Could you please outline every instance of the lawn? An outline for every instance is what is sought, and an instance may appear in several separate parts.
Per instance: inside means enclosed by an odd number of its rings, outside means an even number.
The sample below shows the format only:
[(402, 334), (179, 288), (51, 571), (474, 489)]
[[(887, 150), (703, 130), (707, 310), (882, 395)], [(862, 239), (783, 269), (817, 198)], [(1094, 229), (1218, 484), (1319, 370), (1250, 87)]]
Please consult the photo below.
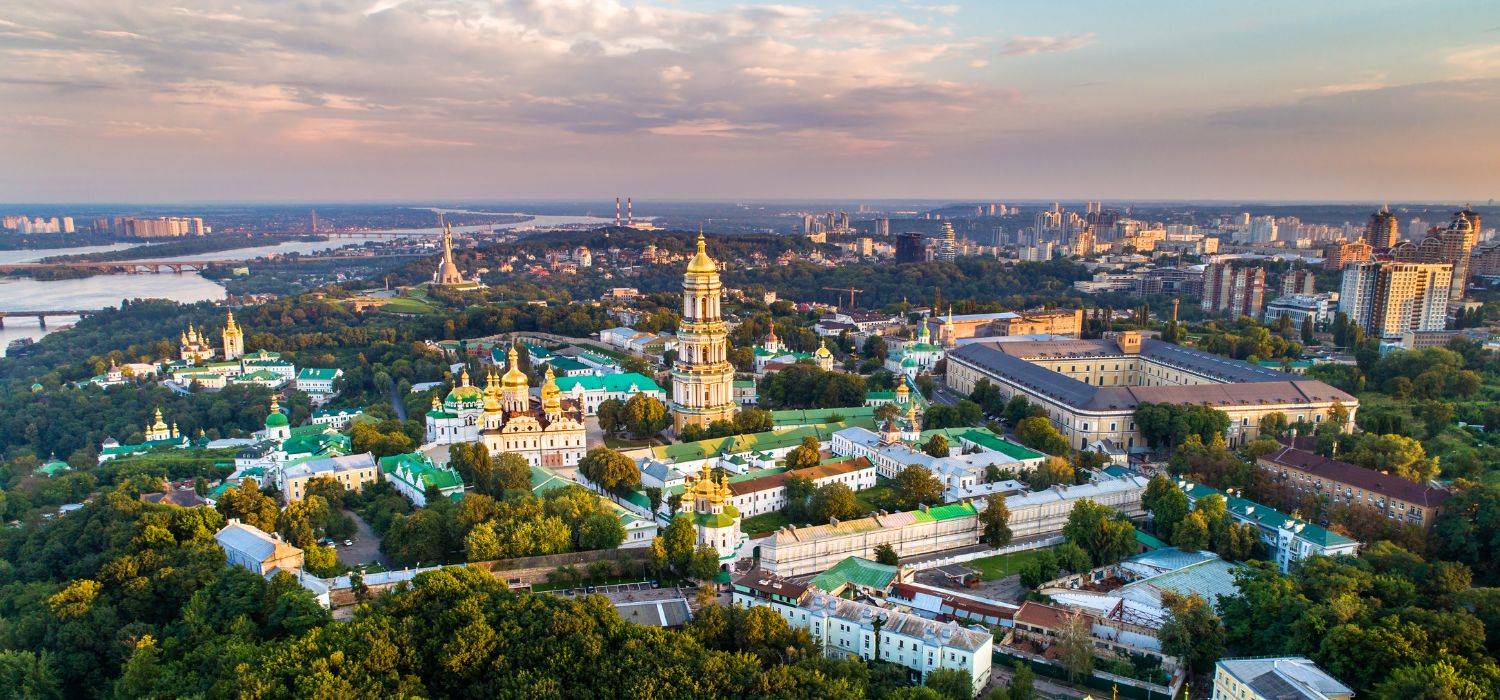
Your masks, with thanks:
[(772, 532), (781, 527), (792, 524), (781, 511), (773, 511), (744, 519), (741, 524), (741, 530), (746, 534), (752, 536)]
[(630, 449), (653, 446), (657, 444), (657, 440), (650, 438), (639, 440), (635, 440), (610, 436), (605, 436), (604, 440), (605, 446), (615, 450), (624, 449)]
[(1050, 548), (1027, 550), (1010, 554), (998, 555), (970, 561), (966, 564), (982, 571), (982, 580), (988, 581), (1001, 579), (1009, 576), (1018, 574), (1021, 567), (1026, 563), (1036, 558), (1037, 554)]
[(429, 304), (420, 300), (407, 297), (395, 297), (387, 303), (380, 306), (379, 309), (384, 312), (412, 314), (424, 314), (431, 313), (433, 310)]

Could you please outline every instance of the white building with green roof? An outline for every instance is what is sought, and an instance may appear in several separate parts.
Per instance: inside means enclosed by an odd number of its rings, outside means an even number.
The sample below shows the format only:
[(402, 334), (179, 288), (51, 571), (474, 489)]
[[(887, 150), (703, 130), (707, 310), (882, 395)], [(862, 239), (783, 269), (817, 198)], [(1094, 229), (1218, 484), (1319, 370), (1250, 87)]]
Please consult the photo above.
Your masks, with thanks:
[(578, 402), (586, 416), (595, 416), (600, 403), (612, 399), (625, 402), (639, 393), (666, 403), (668, 397), (663, 389), (651, 378), (638, 373), (618, 373), (599, 376), (588, 374), (557, 377), (555, 381), (564, 398)]
[(940, 345), (932, 343), (926, 322), (921, 323), (916, 341), (902, 343), (888, 354), (884, 363), (886, 369), (898, 375), (911, 379), (924, 372), (931, 372), (934, 366), (945, 357), (944, 348)]
[(1357, 556), (1362, 543), (1307, 521), (1280, 512), (1264, 505), (1179, 478), (1176, 483), (1188, 497), (1190, 504), (1196, 505), (1197, 500), (1217, 494), (1225, 499), (1228, 513), (1238, 522), (1252, 524), (1258, 528), (1271, 553), (1271, 558), (1283, 572), (1287, 572), (1294, 563), (1313, 556)]
[(404, 496), (417, 507), (426, 507), (429, 489), (436, 489), (443, 497), (458, 500), (464, 492), (464, 484), (460, 475), (454, 470), (445, 466), (436, 466), (428, 456), (418, 453), (407, 453), (380, 458), (379, 465), (382, 476), (396, 491)]
[(320, 368), (304, 367), (299, 370), (296, 377), (296, 389), (315, 396), (327, 396), (334, 394), (334, 381), (343, 376), (343, 370), (336, 368)]

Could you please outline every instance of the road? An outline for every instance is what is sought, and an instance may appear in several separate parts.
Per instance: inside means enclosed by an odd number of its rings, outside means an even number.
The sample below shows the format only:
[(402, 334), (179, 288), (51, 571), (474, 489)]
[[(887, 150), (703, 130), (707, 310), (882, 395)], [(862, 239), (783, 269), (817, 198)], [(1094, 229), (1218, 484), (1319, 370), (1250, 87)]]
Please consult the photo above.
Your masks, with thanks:
[(372, 563), (380, 563), (383, 567), (388, 564), (380, 550), (381, 539), (366, 522), (355, 512), (344, 508), (343, 512), (351, 517), (356, 525), (357, 530), (352, 546), (344, 546), (341, 542), (336, 545), (337, 556), (340, 562), (350, 565), (360, 565)]
[[(1035, 675), (1034, 688), (1043, 698), (1062, 698), (1077, 699), (1093, 697), (1092, 693), (1085, 692), (1066, 685), (1046, 677)], [(998, 661), (992, 666), (991, 679), (981, 697), (991, 688), (1008, 685), (1014, 671), (1012, 666), (1002, 665)]]

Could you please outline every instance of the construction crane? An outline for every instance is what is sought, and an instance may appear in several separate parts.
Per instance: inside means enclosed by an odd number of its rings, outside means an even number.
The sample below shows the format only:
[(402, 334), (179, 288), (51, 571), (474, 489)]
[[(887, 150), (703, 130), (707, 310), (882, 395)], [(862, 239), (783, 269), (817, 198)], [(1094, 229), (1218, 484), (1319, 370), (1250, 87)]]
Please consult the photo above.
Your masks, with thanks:
[(855, 293), (862, 293), (866, 290), (851, 288), (839, 288), (825, 287), (822, 289), (826, 291), (847, 292), (849, 295), (849, 304), (847, 308), (852, 311), (855, 307)]

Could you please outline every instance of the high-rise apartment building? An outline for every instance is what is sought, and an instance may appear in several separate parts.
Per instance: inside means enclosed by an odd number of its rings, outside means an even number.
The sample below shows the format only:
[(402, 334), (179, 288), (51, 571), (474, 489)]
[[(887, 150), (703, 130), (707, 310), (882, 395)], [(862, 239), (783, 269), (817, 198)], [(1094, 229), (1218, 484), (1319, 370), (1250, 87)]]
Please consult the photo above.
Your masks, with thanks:
[(925, 242), (922, 234), (916, 232), (900, 233), (896, 238), (895, 255), (897, 263), (921, 262), (925, 260)]
[(1406, 238), (1413, 240), (1419, 240), (1427, 235), (1430, 228), (1430, 224), (1420, 218), (1412, 218), (1408, 224), (1406, 232)]
[(1380, 210), (1372, 214), (1365, 228), (1363, 240), (1375, 249), (1388, 249), (1395, 246), (1400, 236), (1400, 222), (1396, 215), (1389, 211), (1388, 207), (1383, 206)]
[(1290, 271), (1283, 277), (1280, 292), (1282, 296), (1297, 295), (1311, 295), (1316, 293), (1315, 284), (1316, 276), (1313, 271), (1306, 269), (1296, 269)]
[(1453, 266), (1442, 263), (1367, 262), (1349, 266), (1344, 270), (1338, 309), (1373, 338), (1397, 339), (1407, 332), (1443, 330), (1446, 324), (1446, 315)]
[(883, 237), (890, 235), (890, 220), (887, 218), (880, 218), (875, 220), (874, 229), (874, 235)]
[(1419, 242), (1404, 241), (1391, 249), (1391, 259), (1401, 262), (1449, 264), (1452, 270), (1449, 299), (1454, 301), (1464, 299), (1469, 275), (1470, 258), (1478, 235), (1476, 224), (1479, 215), (1467, 209), (1454, 214), (1448, 228), (1429, 234)]
[(1257, 267), (1234, 267), (1226, 263), (1216, 263), (1205, 268), (1203, 280), (1204, 286), (1201, 307), (1204, 311), (1259, 317), (1263, 309), (1265, 278), (1265, 271)]
[(1369, 261), (1372, 257), (1373, 249), (1371, 245), (1362, 240), (1335, 243), (1326, 249), (1323, 265), (1324, 269), (1340, 270), (1351, 264)]
[(1253, 243), (1269, 243), (1278, 239), (1278, 224), (1274, 217), (1266, 215), (1254, 218), (1249, 224), (1247, 239)]
[(956, 235), (951, 222), (943, 222), (942, 230), (935, 243), (934, 259), (939, 261), (952, 262), (956, 259), (957, 249)]

